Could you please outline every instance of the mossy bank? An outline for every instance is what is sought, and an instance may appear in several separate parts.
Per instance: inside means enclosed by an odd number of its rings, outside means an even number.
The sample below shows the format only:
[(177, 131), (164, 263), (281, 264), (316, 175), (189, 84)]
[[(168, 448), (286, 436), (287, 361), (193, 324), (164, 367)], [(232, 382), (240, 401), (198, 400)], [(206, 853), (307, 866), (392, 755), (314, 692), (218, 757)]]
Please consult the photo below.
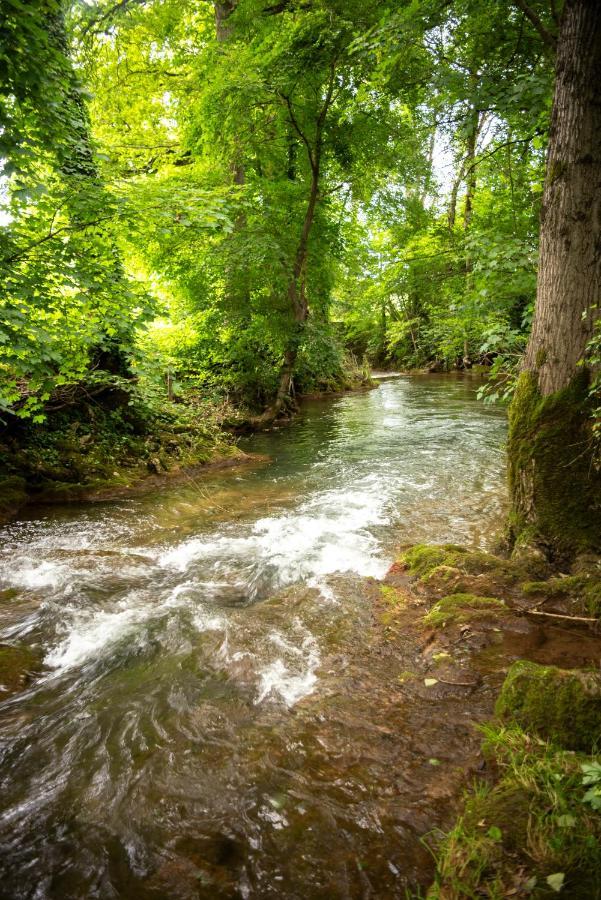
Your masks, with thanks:
[[(392, 569), (408, 578), (412, 594), (423, 598), (427, 610), (422, 617), (423, 627), (435, 629), (428, 640), (432, 671), (428, 684), (479, 685), (475, 672), (499, 671), (497, 697), (490, 719), (481, 722), (483, 763), (481, 772), (458, 804), (458, 816), (452, 829), (426, 837), (436, 857), (436, 879), (427, 894), (429, 900), (459, 900), (485, 897), (495, 900), (511, 897), (538, 898), (560, 895), (587, 900), (601, 897), (601, 676), (598, 671), (601, 561), (592, 554), (581, 554), (567, 572), (555, 571), (537, 554), (508, 559), (452, 545), (421, 545), (406, 549)], [(461, 679), (449, 669), (462, 646), (472, 644), (471, 681)], [(548, 649), (554, 640), (560, 648), (554, 658)], [(586, 642), (588, 654), (580, 653)]]
[(42, 427), (29, 421), (12, 421), (0, 430), (0, 522), (8, 520), (29, 502), (65, 502), (119, 496), (131, 489), (137, 490), (145, 483), (173, 477), (194, 467), (245, 461), (246, 457), (236, 447), (232, 437), (223, 429), (223, 416), (215, 406), (203, 402), (166, 403), (153, 407), (140, 403), (115, 402), (108, 396), (102, 403), (98, 400), (49, 414)]

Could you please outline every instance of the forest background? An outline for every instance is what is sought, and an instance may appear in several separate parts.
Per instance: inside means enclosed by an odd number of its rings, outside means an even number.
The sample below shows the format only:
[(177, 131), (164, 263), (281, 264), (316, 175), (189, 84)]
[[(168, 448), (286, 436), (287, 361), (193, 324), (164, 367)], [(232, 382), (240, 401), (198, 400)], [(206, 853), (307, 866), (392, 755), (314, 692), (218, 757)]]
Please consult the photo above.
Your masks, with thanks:
[(366, 364), (395, 369), (493, 367), (490, 393), (507, 397), (530, 330), (535, 296), (539, 215), (553, 84), (555, 7), (546, 1), (477, 0), (390, 2), (379, 0), (270, 0), (73, 2), (4, 0), (0, 65), (4, 216), (0, 230), (0, 262), (3, 272), (0, 311), (0, 415), (41, 425), (54, 412), (110, 391), (148, 409), (184, 397), (217, 407), (233, 403), (269, 421), (294, 394), (343, 387)]

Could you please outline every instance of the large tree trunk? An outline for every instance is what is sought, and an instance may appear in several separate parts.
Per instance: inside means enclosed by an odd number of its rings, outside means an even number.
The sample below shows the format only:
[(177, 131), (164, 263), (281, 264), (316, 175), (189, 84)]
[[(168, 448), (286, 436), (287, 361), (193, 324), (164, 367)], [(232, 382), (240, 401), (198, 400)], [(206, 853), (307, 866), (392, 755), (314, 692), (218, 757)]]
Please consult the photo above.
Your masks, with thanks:
[(586, 349), (592, 335), (601, 300), (601, 4), (596, 0), (566, 0), (557, 49), (556, 79), (545, 187), (541, 217), (541, 238), (536, 307), (533, 328), (510, 414), (509, 469), (512, 506), (511, 519), (512, 539), (519, 544), (536, 542), (551, 558), (559, 561), (580, 551), (601, 549), (601, 478), (592, 440), (589, 390), (590, 373), (586, 364)]

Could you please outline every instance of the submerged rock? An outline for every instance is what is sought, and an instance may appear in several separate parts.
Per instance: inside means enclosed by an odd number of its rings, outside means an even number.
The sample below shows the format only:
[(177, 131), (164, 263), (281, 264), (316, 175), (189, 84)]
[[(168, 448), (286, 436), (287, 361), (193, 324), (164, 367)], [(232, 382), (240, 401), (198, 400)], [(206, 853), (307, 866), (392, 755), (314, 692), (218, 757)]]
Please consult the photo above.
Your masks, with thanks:
[(496, 714), (505, 720), (513, 720), (527, 731), (533, 731), (542, 737), (552, 741), (567, 749), (591, 752), (598, 744), (601, 738), (601, 673), (593, 671), (561, 669), (553, 666), (543, 666), (529, 661), (521, 660), (511, 666), (496, 705)]
[(4, 645), (0, 647), (0, 698), (5, 698), (23, 689), (35, 673), (40, 667), (41, 661), (39, 655), (30, 648), (20, 646)]

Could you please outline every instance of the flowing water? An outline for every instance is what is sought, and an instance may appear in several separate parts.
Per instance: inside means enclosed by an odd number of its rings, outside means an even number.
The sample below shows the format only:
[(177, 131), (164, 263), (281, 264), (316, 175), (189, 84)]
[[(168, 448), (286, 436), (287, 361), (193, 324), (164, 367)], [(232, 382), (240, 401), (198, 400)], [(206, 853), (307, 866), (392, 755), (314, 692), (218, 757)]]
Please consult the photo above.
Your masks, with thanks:
[(362, 583), (387, 571), (397, 545), (421, 540), (486, 545), (504, 507), (504, 415), (479, 403), (470, 379), (401, 377), (367, 393), (305, 404), (301, 417), (286, 429), (249, 438), (244, 448), (270, 456), (271, 461), (213, 473), (133, 499), (74, 506), (36, 508), (0, 531), (0, 641), (34, 647), (44, 664), (24, 691), (0, 702), (0, 895), (11, 898), (346, 897), (402, 897), (420, 867), (420, 816), (408, 817), (411, 766), (422, 765), (410, 735), (399, 736), (386, 725), (386, 667), (361, 665), (370, 621)]

